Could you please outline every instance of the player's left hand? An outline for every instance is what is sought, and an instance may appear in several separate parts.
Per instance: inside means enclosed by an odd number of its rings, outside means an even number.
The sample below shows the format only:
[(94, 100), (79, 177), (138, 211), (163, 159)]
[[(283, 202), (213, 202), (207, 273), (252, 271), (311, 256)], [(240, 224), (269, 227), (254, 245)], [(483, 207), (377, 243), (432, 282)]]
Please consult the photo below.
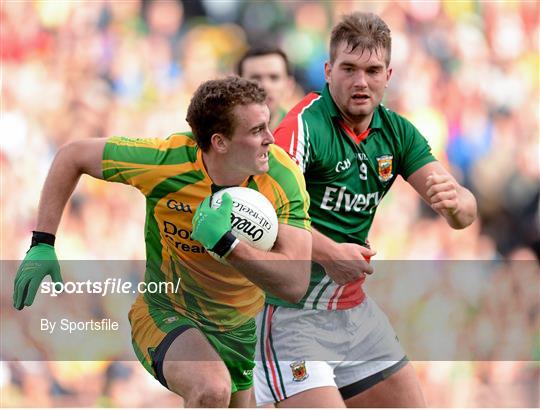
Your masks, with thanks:
[(54, 283), (62, 284), (63, 282), (60, 271), (60, 266), (55, 251), (54, 246), (43, 243), (39, 243), (30, 248), (20, 266), (17, 272), (14, 284), (13, 305), (16, 309), (21, 310), (26, 306), (31, 306), (34, 301), (36, 294), (41, 283), (45, 276), (50, 275)]
[(371, 258), (376, 252), (367, 247), (352, 243), (339, 243), (334, 246), (332, 251), (333, 259), (329, 260), (322, 260), (318, 261), (323, 267), (330, 278), (339, 285), (343, 285), (365, 278), (366, 274), (371, 274), (375, 271), (369, 262)]
[(430, 204), (433, 209), (444, 214), (455, 215), (459, 210), (459, 198), (457, 190), (458, 186), (454, 179), (450, 175), (444, 174), (438, 174), (434, 172), (426, 178), (426, 185), (427, 189), (426, 194)]
[(222, 204), (217, 208), (212, 208), (211, 203), (211, 196), (207, 197), (203, 201), (198, 207), (192, 220), (193, 226), (192, 238), (200, 242), (206, 249), (214, 252), (221, 256), (226, 255), (231, 249), (236, 239), (231, 232), (232, 227), (231, 218), (233, 202), (230, 194), (224, 193), (222, 197)]

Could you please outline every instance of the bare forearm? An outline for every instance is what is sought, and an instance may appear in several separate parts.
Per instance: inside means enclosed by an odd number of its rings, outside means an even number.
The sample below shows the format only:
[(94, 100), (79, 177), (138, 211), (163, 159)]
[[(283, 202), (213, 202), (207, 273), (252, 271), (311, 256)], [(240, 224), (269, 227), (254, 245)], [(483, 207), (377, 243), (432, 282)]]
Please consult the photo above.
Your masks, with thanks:
[(354, 243), (338, 243), (319, 232), (313, 229), (313, 246), (312, 259), (323, 267), (327, 275), (339, 285), (343, 285), (356, 280), (367, 274), (373, 273), (373, 269), (369, 263), (369, 259), (376, 253), (370, 249)]
[(313, 228), (312, 231), (313, 242), (312, 247), (312, 258), (315, 262), (319, 262), (327, 260), (332, 259), (332, 255), (334, 254), (333, 250), (336, 243), (334, 241)]
[(36, 230), (53, 234), (56, 234), (64, 208), (78, 182), (79, 179), (82, 174), (88, 174), (98, 178), (102, 178), (101, 169), (101, 158), (106, 139), (90, 139), (78, 141), (62, 146), (56, 155), (45, 182), (41, 195), (38, 211)]
[(476, 219), (477, 207), (476, 201), (472, 193), (460, 185), (455, 179), (438, 161), (427, 163), (408, 177), (407, 181), (434, 210), (446, 219), (447, 223), (454, 229), (462, 229), (468, 226)]
[(63, 148), (58, 153), (54, 160), (44, 184), (40, 199), (37, 219), (36, 230), (53, 234), (56, 234), (61, 217), (66, 204), (78, 181), (81, 175), (74, 163), (69, 157), (69, 149)]
[[(305, 293), (309, 284), (311, 261), (311, 236), (297, 246), (298, 249), (292, 254), (281, 250), (279, 244), (270, 252), (265, 252), (254, 248), (241, 241), (227, 258), (228, 262), (241, 272), (252, 282), (264, 290), (276, 296), (291, 302), (297, 302)], [(293, 245), (289, 244), (289, 250)]]

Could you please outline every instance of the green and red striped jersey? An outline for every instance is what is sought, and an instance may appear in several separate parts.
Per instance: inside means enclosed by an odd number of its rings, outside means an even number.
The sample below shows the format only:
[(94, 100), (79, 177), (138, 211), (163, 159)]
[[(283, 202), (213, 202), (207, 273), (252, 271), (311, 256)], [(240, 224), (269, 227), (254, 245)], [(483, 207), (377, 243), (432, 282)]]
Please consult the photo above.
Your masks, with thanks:
[[(276, 143), (286, 150), (299, 166), (304, 174), (311, 202), (309, 210), (314, 228), (339, 243), (347, 242), (364, 245), (378, 205), (399, 174), (406, 178), (424, 165), (435, 160), (427, 141), (409, 121), (380, 104), (375, 110), (369, 128), (361, 135), (356, 135), (345, 123), (326, 86), (321, 93), (310, 93), (290, 111), (275, 131)], [(365, 297), (362, 287), (363, 280), (340, 286), (331, 280), (320, 265), (313, 263), (311, 282), (307, 293), (300, 303), (293, 305), (271, 296), (267, 298), (268, 303), (285, 306), (312, 309), (346, 309), (358, 305)]]

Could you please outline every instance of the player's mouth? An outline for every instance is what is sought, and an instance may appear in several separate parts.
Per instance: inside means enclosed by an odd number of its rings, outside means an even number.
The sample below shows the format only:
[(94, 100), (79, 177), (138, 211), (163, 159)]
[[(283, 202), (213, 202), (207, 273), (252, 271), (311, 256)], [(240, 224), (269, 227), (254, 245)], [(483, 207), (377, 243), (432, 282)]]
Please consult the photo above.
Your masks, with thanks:
[(354, 103), (361, 104), (365, 103), (370, 100), (370, 98), (368, 94), (362, 93), (354, 93), (351, 98)]
[(264, 161), (267, 161), (268, 159), (268, 152), (266, 152), (261, 154), (257, 157), (260, 159)]

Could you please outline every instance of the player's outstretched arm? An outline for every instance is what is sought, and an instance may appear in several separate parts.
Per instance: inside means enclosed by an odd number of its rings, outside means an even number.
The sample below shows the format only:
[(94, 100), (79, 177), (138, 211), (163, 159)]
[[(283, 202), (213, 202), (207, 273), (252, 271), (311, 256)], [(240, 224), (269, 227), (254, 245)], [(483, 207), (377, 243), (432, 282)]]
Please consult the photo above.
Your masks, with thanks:
[(63, 210), (81, 175), (88, 174), (98, 178), (102, 178), (101, 165), (102, 154), (106, 139), (91, 139), (77, 141), (64, 145), (57, 153), (45, 182), (40, 199), (36, 229), (33, 234), (31, 246), (17, 272), (14, 284), (13, 306), (20, 310), (32, 304), (40, 284), (45, 276), (50, 275), (55, 283), (62, 282), (60, 268), (54, 248), (55, 234), (57, 230)]
[(369, 264), (369, 260), (376, 252), (368, 248), (357, 244), (349, 243), (338, 243), (327, 237), (313, 228), (313, 260), (323, 266), (328, 276), (334, 280), (338, 285), (343, 285), (356, 280), (368, 274), (373, 273), (373, 267)]
[(312, 237), (309, 231), (280, 223), (275, 244), (271, 251), (267, 252), (252, 247), (246, 243), (238, 240), (231, 232), (232, 197), (227, 193), (222, 196), (222, 203), (219, 208), (211, 208), (209, 196), (199, 206), (193, 218), (193, 229), (192, 238), (200, 242), (207, 249), (216, 253), (221, 257), (225, 257), (228, 262), (242, 273), (252, 282), (266, 291), (289, 302), (296, 303), (304, 296), (309, 284)]
[(477, 211), (477, 205), (476, 200), (471, 192), (459, 184), (454, 178), (439, 162), (435, 161), (425, 165), (413, 173), (407, 180), (407, 181), (435, 211), (445, 218), (450, 227), (457, 229), (462, 229), (468, 226), (476, 219)]
[(63, 210), (81, 175), (86, 174), (102, 179), (101, 159), (107, 138), (96, 138), (74, 141), (61, 147), (56, 155), (44, 184), (39, 204), (36, 230), (52, 234), (56, 233)]

